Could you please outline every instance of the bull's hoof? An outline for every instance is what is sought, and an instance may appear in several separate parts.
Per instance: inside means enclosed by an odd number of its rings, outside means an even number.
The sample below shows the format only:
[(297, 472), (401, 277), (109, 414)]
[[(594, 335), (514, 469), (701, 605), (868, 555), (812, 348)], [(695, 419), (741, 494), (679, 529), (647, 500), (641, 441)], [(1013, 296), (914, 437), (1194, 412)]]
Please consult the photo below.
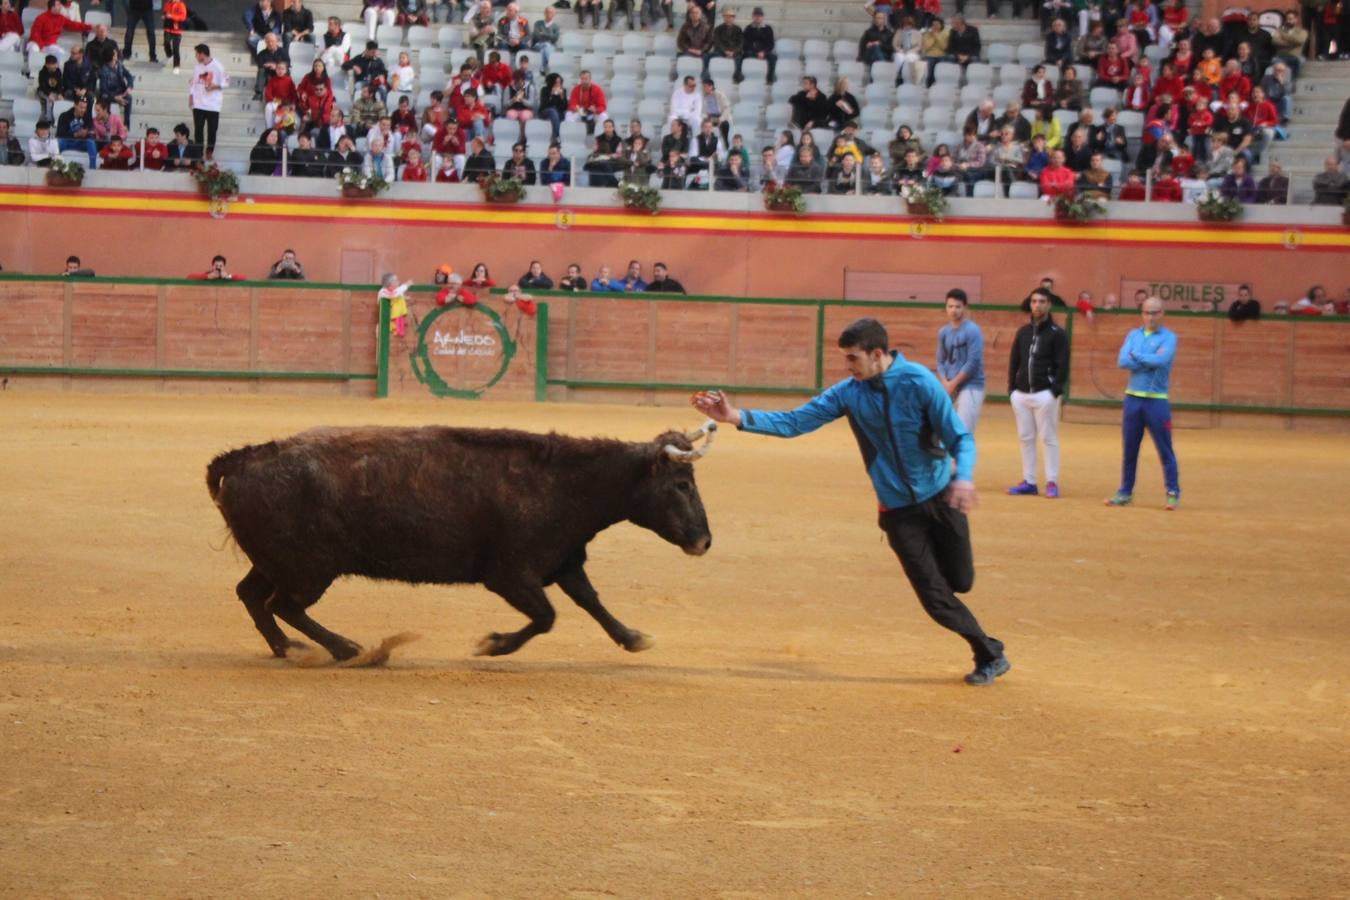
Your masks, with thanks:
[(346, 641), (327, 648), (326, 648), (338, 662), (343, 662), (356, 656), (362, 652), (362, 646), (352, 641)]
[(633, 631), (631, 637), (622, 644), (623, 648), (629, 652), (635, 653), (644, 651), (654, 646), (655, 642), (653, 637), (638, 631)]
[(487, 635), (478, 642), (474, 652), (474, 656), (491, 656), (506, 655), (517, 649), (517, 645), (513, 639), (514, 635), (503, 634), (494, 632)]
[(288, 650), (306, 650), (310, 646), (303, 642), (293, 639), (288, 639), (280, 643), (271, 645), (273, 655), (277, 658), (284, 658), (288, 655)]

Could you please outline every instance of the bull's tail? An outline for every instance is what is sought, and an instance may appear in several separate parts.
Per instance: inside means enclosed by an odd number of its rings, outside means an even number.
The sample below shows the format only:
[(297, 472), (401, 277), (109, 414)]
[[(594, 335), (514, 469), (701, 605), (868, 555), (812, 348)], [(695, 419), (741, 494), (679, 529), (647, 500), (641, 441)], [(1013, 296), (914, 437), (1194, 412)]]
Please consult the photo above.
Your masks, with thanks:
[(266, 444), (245, 446), (216, 456), (207, 467), (206, 476), (206, 484), (212, 500), (219, 506), (221, 493), (225, 479), (238, 473), (244, 465), (261, 451), (275, 449), (275, 442), (270, 442)]

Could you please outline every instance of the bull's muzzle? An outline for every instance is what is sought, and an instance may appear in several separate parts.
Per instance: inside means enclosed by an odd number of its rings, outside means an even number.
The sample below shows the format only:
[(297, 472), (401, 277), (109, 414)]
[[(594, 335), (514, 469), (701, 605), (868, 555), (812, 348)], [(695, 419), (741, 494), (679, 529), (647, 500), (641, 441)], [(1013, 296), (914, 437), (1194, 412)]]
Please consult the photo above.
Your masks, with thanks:
[(711, 419), (707, 419), (699, 428), (685, 435), (692, 443), (706, 436), (706, 440), (701, 447), (688, 450), (681, 449), (671, 444), (664, 445), (663, 450), (671, 459), (680, 462), (692, 462), (704, 456), (711, 447), (719, 423)]

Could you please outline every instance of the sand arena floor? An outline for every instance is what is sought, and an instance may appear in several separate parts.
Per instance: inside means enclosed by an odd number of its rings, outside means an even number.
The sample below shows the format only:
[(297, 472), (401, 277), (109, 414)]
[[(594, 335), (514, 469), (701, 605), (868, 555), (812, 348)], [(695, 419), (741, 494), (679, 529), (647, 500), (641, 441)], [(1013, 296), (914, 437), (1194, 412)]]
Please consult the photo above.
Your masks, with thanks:
[(5, 897), (934, 897), (1329, 897), (1350, 891), (1347, 651), (1350, 611), (1345, 545), (1350, 468), (1343, 436), (1179, 431), (1184, 510), (1163, 513), (1159, 469), (1147, 445), (1136, 508), (1103, 509), (1118, 474), (1118, 432), (1103, 426), (1065, 426), (1063, 500), (1004, 497), (1019, 468), (1009, 409), (991, 405), (980, 428), (982, 505), (973, 520), (979, 577), (969, 600), (989, 631), (1005, 639), (1015, 669), (990, 690), (965, 687), (966, 647), (925, 619), (874, 523), (873, 502), (845, 425), (790, 443), (726, 432), (697, 472), (716, 541), (708, 557), (691, 559), (645, 530), (617, 526), (592, 544), (591, 578), (617, 617), (657, 638), (650, 652), (626, 655), (557, 590), (558, 627), (511, 657), (490, 661), (469, 656), (483, 633), (520, 627), (520, 616), (486, 590), (340, 581), (313, 611), (319, 621), (366, 644), (407, 629), (424, 635), (379, 670), (304, 669), (272, 658), (232, 592), (248, 563), (222, 545), (222, 524), (203, 487), (203, 468), (215, 452), (322, 424), (459, 422), (648, 439), (668, 425), (696, 425), (693, 411), (609, 406), (402, 403), (331, 399), (20, 394), (0, 396), (0, 888)]

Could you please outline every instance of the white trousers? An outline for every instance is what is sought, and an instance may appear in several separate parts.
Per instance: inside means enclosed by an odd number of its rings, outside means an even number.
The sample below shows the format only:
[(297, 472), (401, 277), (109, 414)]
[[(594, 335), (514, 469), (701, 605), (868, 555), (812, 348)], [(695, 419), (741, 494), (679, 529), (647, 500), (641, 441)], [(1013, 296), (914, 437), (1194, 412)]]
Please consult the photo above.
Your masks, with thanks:
[(985, 395), (984, 387), (975, 388), (962, 386), (959, 390), (954, 403), (957, 415), (970, 433), (974, 434), (980, 416)]
[(1046, 483), (1059, 481), (1060, 458), (1058, 440), (1058, 400), (1048, 389), (1033, 393), (1027, 393), (1015, 390), (1011, 394), (1010, 401), (1014, 412), (1021, 449), (1023, 473), (1023, 479), (1030, 484), (1037, 484), (1037, 441), (1038, 435), (1044, 447)]
[[(384, 35), (377, 36), (377, 24), (387, 29), (394, 26), (396, 19), (396, 11), (392, 8), (367, 7), (364, 11), (364, 19), (367, 30), (368, 39), (377, 40)], [(354, 45), (351, 52), (360, 53)], [(360, 49), (364, 51), (364, 46)]]

